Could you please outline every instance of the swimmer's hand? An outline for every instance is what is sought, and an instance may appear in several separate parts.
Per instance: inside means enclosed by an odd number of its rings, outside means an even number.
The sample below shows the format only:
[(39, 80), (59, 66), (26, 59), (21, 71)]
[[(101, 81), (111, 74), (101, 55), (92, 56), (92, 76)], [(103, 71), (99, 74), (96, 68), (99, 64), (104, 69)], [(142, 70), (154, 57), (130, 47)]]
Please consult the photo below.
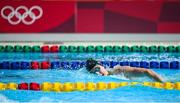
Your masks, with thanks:
[(100, 72), (94, 72), (98, 75), (103, 76)]
[(107, 76), (107, 74), (103, 74), (99, 72), (96, 72), (97, 75), (103, 76)]

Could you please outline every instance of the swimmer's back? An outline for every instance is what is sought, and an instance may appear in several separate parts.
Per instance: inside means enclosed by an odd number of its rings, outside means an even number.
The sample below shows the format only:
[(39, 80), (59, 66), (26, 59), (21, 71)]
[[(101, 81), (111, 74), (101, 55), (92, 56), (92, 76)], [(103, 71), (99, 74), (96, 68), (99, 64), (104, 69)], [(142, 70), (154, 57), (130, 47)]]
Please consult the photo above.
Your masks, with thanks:
[(115, 75), (120, 73), (124, 73), (124, 67), (120, 66), (121, 65), (116, 65), (115, 67), (108, 70), (109, 75)]

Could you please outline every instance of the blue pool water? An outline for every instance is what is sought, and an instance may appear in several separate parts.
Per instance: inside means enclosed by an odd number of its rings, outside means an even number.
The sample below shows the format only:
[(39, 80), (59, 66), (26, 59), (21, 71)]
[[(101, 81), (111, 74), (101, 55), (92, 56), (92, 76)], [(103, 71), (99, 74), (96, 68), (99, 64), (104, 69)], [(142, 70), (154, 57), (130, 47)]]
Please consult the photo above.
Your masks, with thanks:
[[(53, 92), (30, 91), (18, 90), (15, 91), (11, 90), (0, 91), (0, 103), (13, 102), (17, 103), (22, 102), (30, 102), (28, 103), (35, 102), (42, 103), (46, 102), (50, 103), (55, 102), (63, 103), (76, 102), (78, 103), (83, 102), (99, 103), (100, 102), (109, 102), (113, 103), (118, 102), (128, 103), (135, 102), (147, 102), (154, 103), (161, 102), (159, 103), (166, 102), (180, 102), (180, 91), (176, 90), (169, 90), (159, 89), (139, 85), (135, 86), (128, 86), (115, 89), (111, 90), (90, 92), (81, 92), (77, 91), (71, 92), (63, 92), (59, 93)], [(140, 78), (135, 78), (131, 80), (124, 78), (119, 75), (113, 76), (108, 76), (104, 77), (87, 73), (84, 67), (77, 70), (19, 70), (0, 70), (0, 82), (8, 83), (9, 82), (14, 82), (18, 83), (25, 82), (36, 82), (40, 83), (45, 82), (63, 82), (61, 83), (68, 82), (97, 82), (101, 81), (106, 82), (110, 82), (112, 81), (117, 82), (128, 81), (126, 82), (136, 81), (140, 82), (147, 81), (154, 81), (146, 77)], [(0, 61), (30, 61), (34, 60), (39, 61), (47, 61), (45, 60), (52, 61), (57, 60), (62, 61), (66, 60), (67, 61), (76, 60), (83, 61), (91, 57), (100, 60), (106, 60), (121, 61), (125, 60), (134, 61), (132, 60), (139, 61), (143, 61), (141, 60), (149, 61), (153, 60), (158, 61), (180, 61), (180, 54), (176, 53), (165, 53), (157, 54), (159, 53), (154, 54), (132, 53), (121, 54), (109, 53), (103, 54), (105, 53), (94, 53), (82, 54), (84, 53), (79, 54), (69, 53), (47, 54), (33, 53), (35, 54), (25, 53), (27, 54), (15, 53), (0, 53)], [(160, 74), (165, 80), (165, 81), (176, 82), (180, 81), (180, 69), (158, 69), (154, 68), (153, 70)]]

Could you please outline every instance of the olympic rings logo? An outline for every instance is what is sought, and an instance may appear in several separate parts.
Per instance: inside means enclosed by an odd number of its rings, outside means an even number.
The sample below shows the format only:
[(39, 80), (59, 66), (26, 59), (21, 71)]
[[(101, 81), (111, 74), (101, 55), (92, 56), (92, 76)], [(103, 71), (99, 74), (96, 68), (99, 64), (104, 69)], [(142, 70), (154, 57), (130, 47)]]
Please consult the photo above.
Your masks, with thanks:
[[(25, 6), (20, 6), (15, 9), (11, 6), (6, 6), (2, 8), (1, 11), (1, 15), (4, 19), (8, 20), (9, 23), (13, 25), (17, 25), (18, 24), (22, 21), (22, 23), (26, 24), (24, 25), (29, 25), (33, 24), (36, 20), (42, 17), (43, 13), (43, 11), (41, 7), (37, 6), (33, 6), (28, 10), (29, 9)], [(37, 15), (32, 11), (36, 11), (35, 10), (39, 12), (39, 14)], [(13, 20), (14, 15), (17, 19), (18, 20)], [(5, 12), (6, 10), (10, 10), (10, 13)], [(27, 20), (27, 19), (29, 16), (31, 20)], [(22, 14), (20, 11), (20, 10), (24, 11)]]

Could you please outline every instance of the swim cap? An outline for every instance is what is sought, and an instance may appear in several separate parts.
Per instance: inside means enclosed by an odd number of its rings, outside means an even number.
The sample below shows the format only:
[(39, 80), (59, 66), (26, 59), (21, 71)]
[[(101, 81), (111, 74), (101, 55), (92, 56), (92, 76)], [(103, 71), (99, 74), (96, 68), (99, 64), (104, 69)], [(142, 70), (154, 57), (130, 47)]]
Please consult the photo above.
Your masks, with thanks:
[(98, 61), (94, 60), (91, 58), (87, 60), (86, 63), (86, 69), (89, 71), (95, 66), (98, 64)]

